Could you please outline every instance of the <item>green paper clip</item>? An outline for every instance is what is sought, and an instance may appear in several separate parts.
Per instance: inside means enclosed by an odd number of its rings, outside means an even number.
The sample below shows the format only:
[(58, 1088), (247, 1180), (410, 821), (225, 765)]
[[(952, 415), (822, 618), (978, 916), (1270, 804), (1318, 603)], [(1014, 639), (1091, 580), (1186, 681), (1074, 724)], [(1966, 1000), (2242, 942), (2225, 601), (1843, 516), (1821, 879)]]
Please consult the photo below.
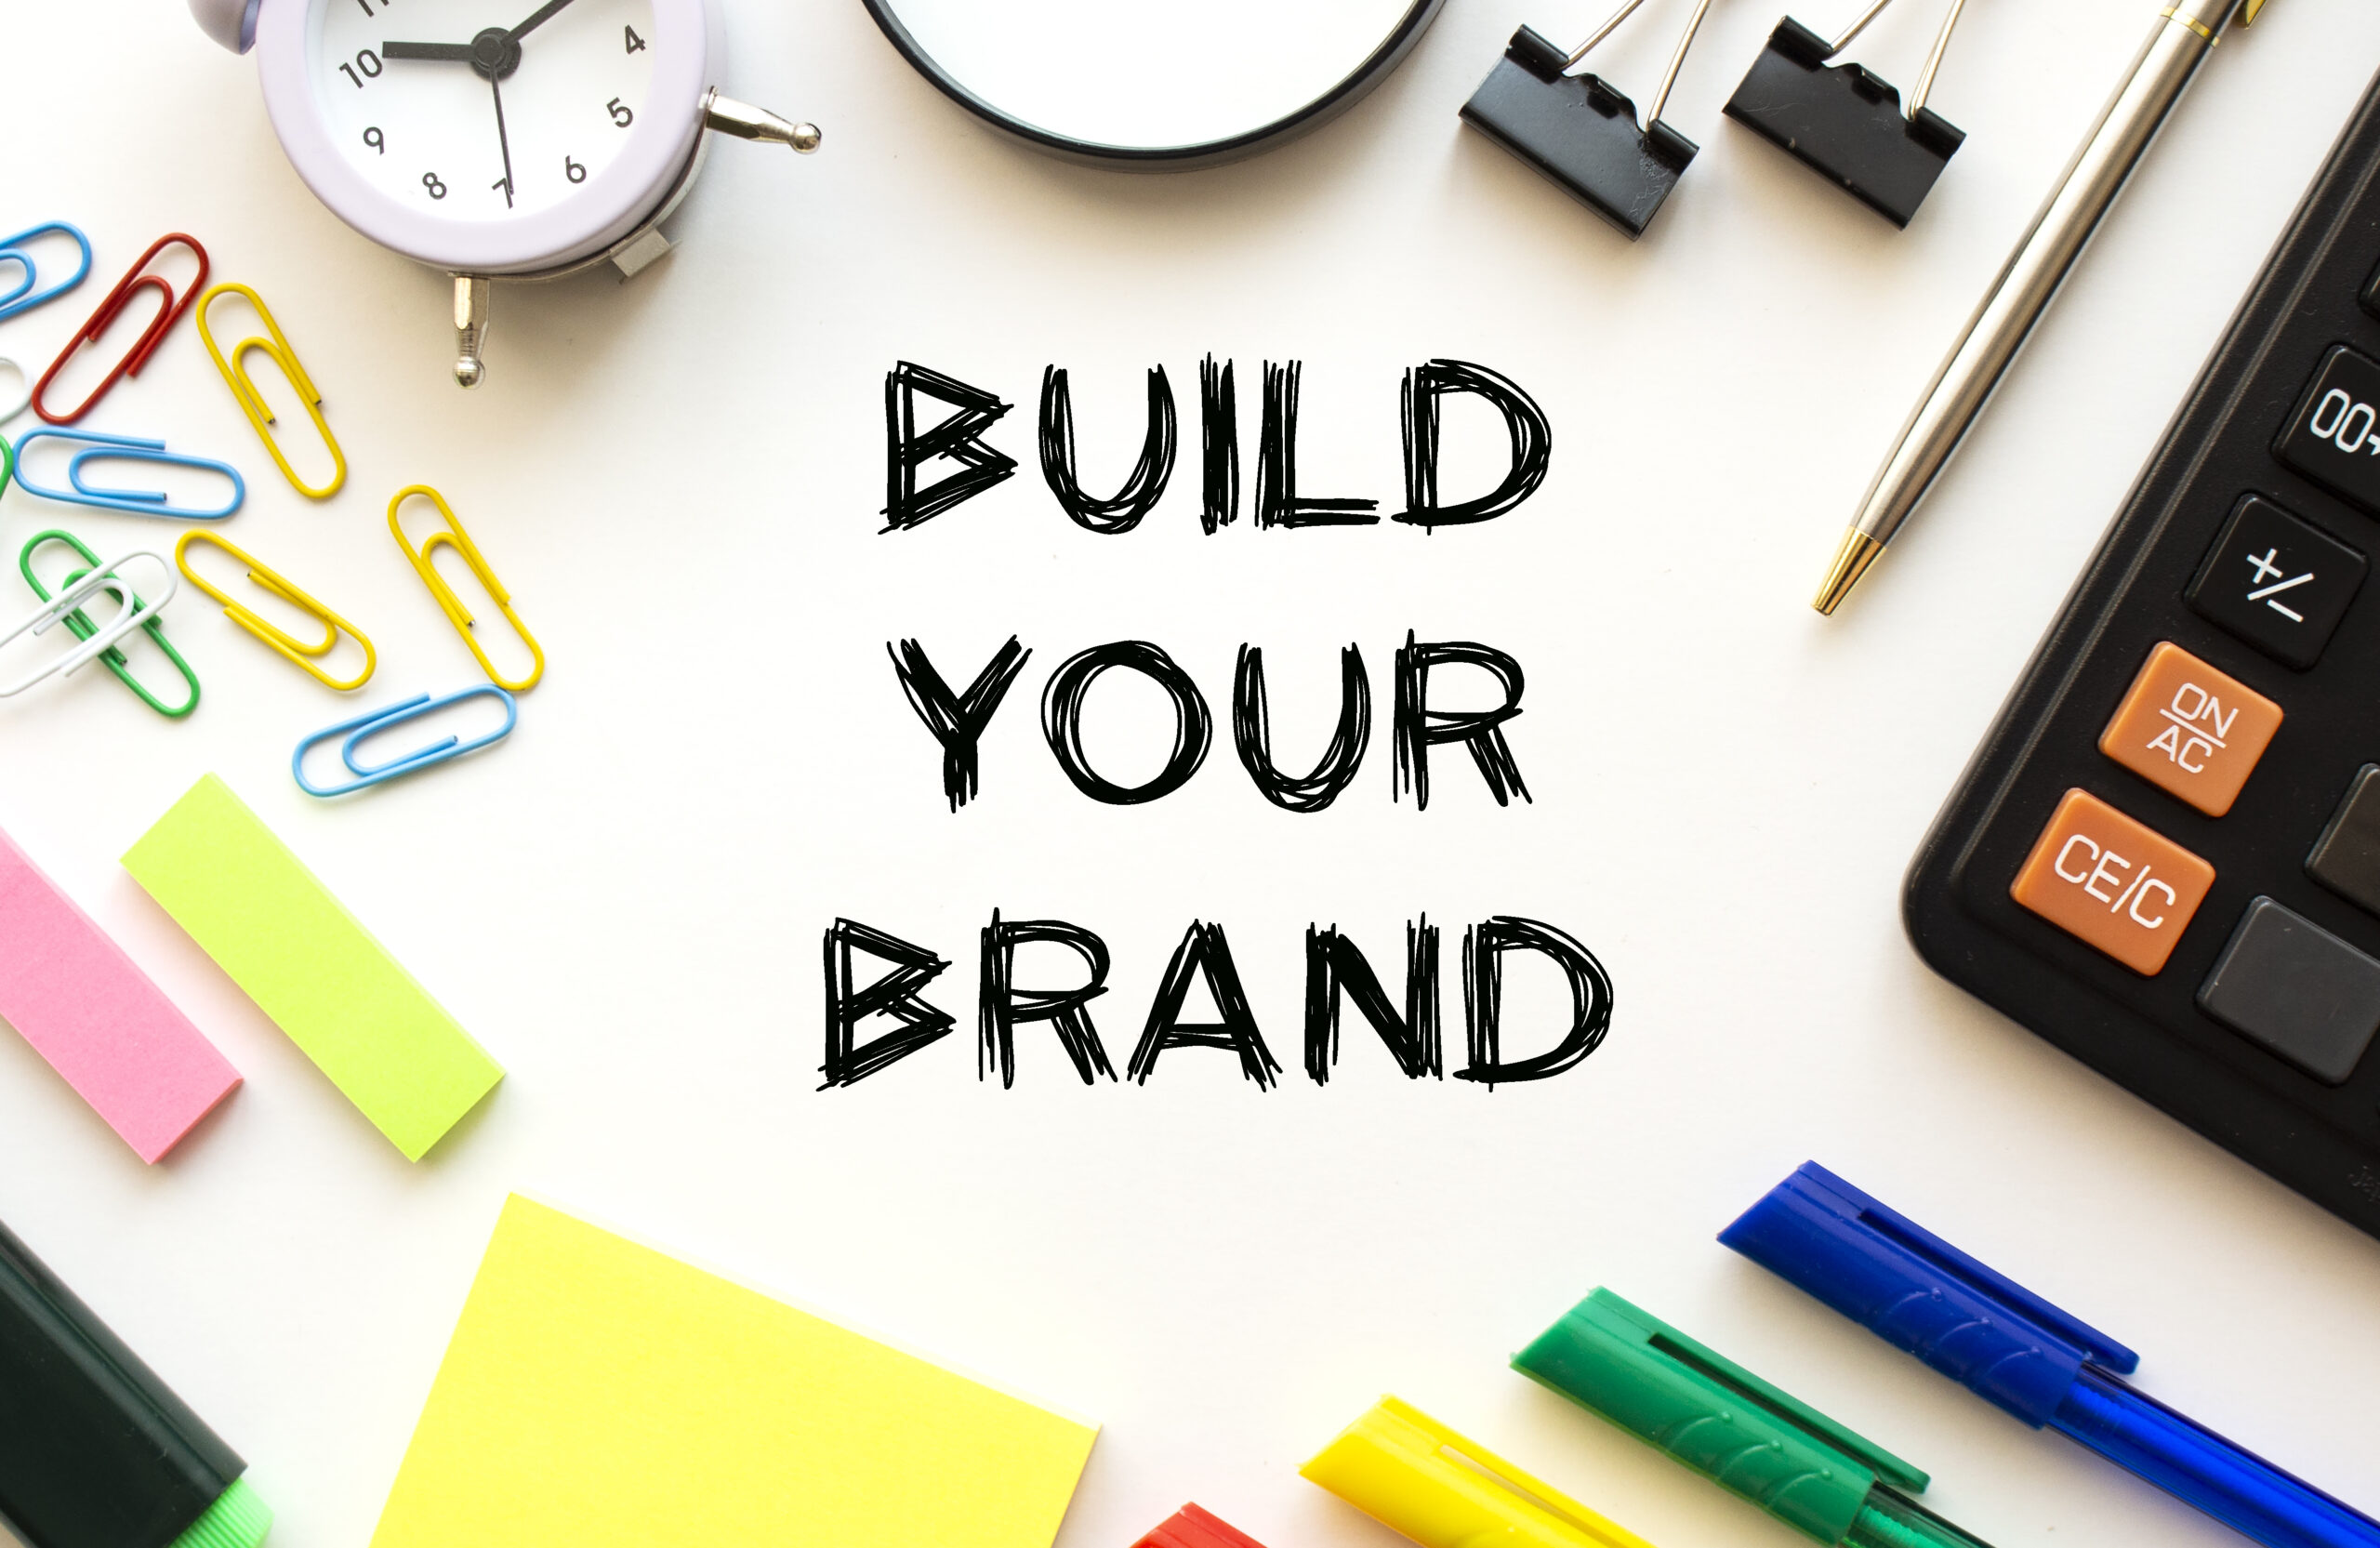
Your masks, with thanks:
[[(124, 650), (112, 646), (97, 657), (115, 677), (158, 714), (170, 719), (184, 719), (197, 708), (201, 694), (200, 683), (192, 668), (165, 638), (160, 617), (152, 617), (140, 628), (169, 660), (189, 687), (187, 701), (178, 707), (167, 707), (133, 675)], [(20, 551), (20, 570), (36, 596), (46, 602), (54, 594), (37, 578), (33, 562), (33, 552), (46, 542), (56, 541), (70, 546), (85, 563), (62, 578), (61, 587), (70, 587), (99, 563), (97, 554), (73, 535), (61, 529), (51, 529), (33, 536)], [(79, 607), (61, 620), (77, 640), (90, 640), (99, 628)], [(0, 452), (6, 451), (6, 442), (0, 439)], [(0, 484), (5, 484), (5, 472), (0, 472)], [(131, 605), (140, 605), (136, 594)], [(112, 586), (109, 591), (122, 597)]]
[(1927, 1475), (1611, 1292), (1599, 1289), (1511, 1361), (1515, 1369), (1631, 1433), (1829, 1548), (1983, 1548), (1979, 1540), (1931, 1514), (1907, 1497), (1926, 1488)]

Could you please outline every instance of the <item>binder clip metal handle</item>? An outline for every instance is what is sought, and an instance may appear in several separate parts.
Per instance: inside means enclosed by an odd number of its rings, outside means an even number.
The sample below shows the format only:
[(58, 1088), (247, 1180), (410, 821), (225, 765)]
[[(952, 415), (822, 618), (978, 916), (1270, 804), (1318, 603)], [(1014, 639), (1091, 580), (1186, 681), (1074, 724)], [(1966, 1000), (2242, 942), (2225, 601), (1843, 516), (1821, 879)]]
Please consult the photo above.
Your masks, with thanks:
[[(1696, 8), (1672, 56), (1659, 86), (1646, 115), (1646, 124), (1659, 124), (1686, 58), (1710, 8), (1712, 0), (1697, 0)], [(1620, 8), (1566, 59), (1565, 71), (1579, 65), (1592, 50), (1607, 38), (1639, 8), (1645, 0), (1625, 0)]]
[(1889, 220), (1905, 229), (1966, 137), (1927, 105), (1966, 0), (1951, 0), (1904, 115), (1897, 89), (1860, 64), (1832, 64), (1892, 1), (1873, 0), (1850, 26), (1831, 41), (1789, 16), (1779, 20), (1762, 54), (1726, 107), (1727, 116), (1753, 130)]
[(1633, 239), (1642, 236), (1698, 152), (1697, 144), (1663, 121), (1663, 113), (1712, 0), (1699, 0), (1642, 120), (1632, 99), (1598, 75), (1567, 73), (1640, 8), (1645, 0), (1625, 0), (1619, 10), (1567, 55), (1527, 26), (1516, 32), (1502, 60), (1461, 111), (1462, 119), (1578, 199)]
[[(1919, 81), (1907, 104), (1907, 114), (1914, 122), (1924, 111), (1966, 0), (1953, 0), (1930, 49)], [(1848, 29), (1832, 42), (1820, 63), (1828, 62), (1844, 52), (1893, 1), (1876, 0)]]

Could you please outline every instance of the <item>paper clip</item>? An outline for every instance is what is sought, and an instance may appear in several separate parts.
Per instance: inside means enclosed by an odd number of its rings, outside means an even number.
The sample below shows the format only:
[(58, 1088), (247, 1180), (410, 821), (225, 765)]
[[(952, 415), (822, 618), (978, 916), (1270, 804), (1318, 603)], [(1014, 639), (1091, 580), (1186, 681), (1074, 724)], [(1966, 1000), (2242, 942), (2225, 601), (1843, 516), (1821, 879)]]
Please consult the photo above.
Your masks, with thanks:
[[(139, 627), (173, 665), (188, 687), (188, 697), (178, 708), (167, 707), (134, 676), (122, 648), (111, 646), (99, 655), (101, 664), (156, 713), (172, 720), (187, 717), (198, 705), (202, 689), (193, 670), (165, 636), (161, 618), (152, 615)], [(83, 567), (68, 573), (60, 584), (71, 588), (99, 565), (98, 556), (73, 534), (54, 528), (33, 536), (20, 550), (20, 570), (39, 599), (48, 602), (52, 595), (35, 574), (33, 554), (46, 542), (60, 542), (69, 546), (83, 562)], [(99, 628), (80, 607), (62, 619), (78, 640), (88, 641)], [(122, 602), (126, 589), (112, 584), (106, 589)], [(131, 600), (136, 610), (140, 604), (136, 593)]]
[(1461, 111), (1461, 118), (1593, 209), (1633, 240), (1642, 236), (1699, 152), (1698, 145), (1662, 121), (1662, 113), (1712, 1), (1696, 0), (1693, 13), (1642, 124), (1632, 100), (1595, 73), (1573, 76), (1567, 73), (1633, 14), (1644, 0), (1625, 0), (1619, 11), (1568, 54), (1526, 25), (1514, 33), (1504, 56)]
[[(517, 724), (517, 701), (501, 687), (481, 684), (435, 699), (426, 693), (337, 723), (308, 736), (298, 745), (291, 761), (293, 778), (307, 794), (326, 799), (350, 793), (468, 755), (506, 738)], [(454, 734), (390, 761), (369, 763), (360, 761), (356, 752), (362, 742), (477, 696), (500, 700), (506, 716), (500, 728), (465, 743)], [(340, 759), (354, 778), (336, 786), (317, 786), (309, 780), (303, 768), (307, 753), (321, 743), (344, 735)]]
[(0, 410), (0, 426), (30, 408), (33, 393), (33, 383), (31, 376), (20, 364), (7, 357), (0, 357), (0, 367), (5, 367), (18, 377), (22, 390), (11, 404)]
[[(208, 276), (209, 261), (204, 247), (190, 236), (176, 232), (157, 240), (110, 292), (83, 328), (69, 342), (36, 384), (32, 404), (38, 417), (54, 425), (76, 423), (126, 376), (137, 376), (181, 315), (191, 308)], [(152, 288), (162, 294), (161, 309), (126, 356), (119, 360), (100, 384), (72, 413), (55, 414), (43, 402), (56, 377), (85, 345), (97, 342), (128, 306), (136, 291)], [(198, 259), (198, 272), (178, 297), (167, 280), (144, 271), (169, 245), (185, 245)]]
[[(0, 241), (0, 264), (15, 264), (23, 271), (19, 284), (0, 296), (0, 322), (37, 307), (78, 286), (87, 276), (92, 264), (92, 248), (83, 232), (69, 223), (52, 221), (33, 227)], [(50, 232), (70, 236), (79, 248), (79, 264), (73, 275), (36, 293), (38, 272), (34, 258), (20, 245)]]
[[(226, 283), (216, 285), (202, 296), (196, 309), (196, 327), (208, 351), (241, 408), (288, 483), (300, 493), (317, 500), (326, 498), (342, 487), (347, 475), (347, 461), (321, 410), (321, 395), (298, 360), (273, 316), (254, 289), (244, 284)], [(300, 481), (271, 431), (277, 421), (248, 374), (244, 359), (250, 351), (261, 351), (282, 370), (302, 403), (335, 462), (334, 473), (327, 484), (317, 489)], [(214, 337), (209, 323), (209, 310), (216, 300), (229, 292), (245, 298), (256, 311), (271, 337), (250, 336), (232, 347), (228, 358)]]
[[(239, 548), (211, 532), (201, 528), (185, 534), (175, 547), (175, 563), (200, 591), (223, 606), (226, 616), (326, 686), (344, 693), (360, 687), (372, 677), (377, 659), (372, 642), (360, 629)], [(215, 587), (196, 572), (187, 556), (192, 545), (201, 541), (216, 546), (245, 565), (248, 578), (262, 589), (296, 606), (324, 628), (324, 637), (319, 644), (306, 644)], [(343, 632), (354, 640), (364, 653), (364, 669), (351, 680), (343, 681), (333, 679), (313, 659), (328, 655)]]
[[(245, 500), (245, 482), (236, 470), (228, 464), (209, 458), (166, 453), (163, 440), (123, 437), (85, 431), (44, 429), (28, 431), (18, 443), (17, 483), (26, 493), (52, 500), (159, 518), (200, 522), (220, 521), (238, 511)], [(166, 493), (96, 486), (86, 480), (85, 466), (95, 461), (121, 461), (206, 470), (221, 474), (231, 483), (231, 497), (218, 509), (173, 507)], [(45, 439), (85, 446), (68, 460), (68, 489), (46, 488), (29, 480), (22, 464), (26, 447)]]
[[(103, 593), (114, 596), (120, 605), (116, 614), (98, 625), (79, 646), (15, 681), (0, 686), (0, 697), (11, 697), (52, 677), (69, 675), (112, 648), (119, 641), (157, 615), (178, 592), (178, 578), (162, 556), (148, 550), (137, 550), (99, 565), (69, 585), (43, 608), (0, 638), (0, 651), (27, 634), (37, 635), (74, 615), (88, 601)], [(165, 587), (154, 602), (143, 601), (120, 572), (139, 558), (152, 561), (165, 572)]]
[(1904, 116), (1897, 88), (1857, 63), (1831, 65), (1892, 0), (1874, 0), (1847, 31), (1831, 42), (1789, 16), (1778, 22), (1762, 54), (1726, 105), (1725, 112), (1899, 227), (1907, 226), (1966, 136), (1926, 105), (1965, 0), (1952, 0)]
[[(511, 606), (507, 593), (439, 492), (426, 485), (413, 485), (397, 492), (389, 508), (389, 526), (412, 564), (493, 682), (516, 694), (529, 691), (540, 681), (546, 665), (542, 650)], [(431, 562), (432, 552), (443, 544), (457, 551), (532, 655), (533, 667), (524, 680), (510, 682), (501, 677), (473, 633), (473, 619), (451, 587)], [(404, 534), (398, 512), (403, 502), (416, 495), (429, 498), (437, 508), (447, 529), (432, 534), (416, 549)]]

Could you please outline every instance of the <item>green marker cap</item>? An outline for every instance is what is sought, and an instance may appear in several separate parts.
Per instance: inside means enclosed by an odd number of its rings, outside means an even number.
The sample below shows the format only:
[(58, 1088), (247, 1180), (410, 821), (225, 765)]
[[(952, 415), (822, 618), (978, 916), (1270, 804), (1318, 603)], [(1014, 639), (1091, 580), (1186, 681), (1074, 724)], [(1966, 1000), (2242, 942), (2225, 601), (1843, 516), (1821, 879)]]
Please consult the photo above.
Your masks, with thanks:
[(168, 1548), (258, 1548), (268, 1535), (273, 1520), (271, 1512), (243, 1477), (234, 1480), (202, 1515), (174, 1540)]
[(1515, 1369), (1634, 1435), (1830, 1548), (1852, 1536), (1880, 1479), (1910, 1493), (1924, 1490), (1927, 1475), (1607, 1290), (1599, 1289), (1512, 1360)]

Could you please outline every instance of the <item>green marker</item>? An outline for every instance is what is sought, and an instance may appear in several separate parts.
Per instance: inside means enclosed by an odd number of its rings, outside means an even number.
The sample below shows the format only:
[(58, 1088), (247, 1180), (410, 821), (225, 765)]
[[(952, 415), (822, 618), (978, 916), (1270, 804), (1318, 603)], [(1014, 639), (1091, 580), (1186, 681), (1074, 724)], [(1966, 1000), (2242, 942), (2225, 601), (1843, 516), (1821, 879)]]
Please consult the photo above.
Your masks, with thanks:
[(1830, 1548), (1989, 1548), (1988, 1544), (1934, 1515), (1906, 1496), (1924, 1490), (1929, 1476), (1610, 1292), (1599, 1289), (1511, 1361), (1514, 1369), (1633, 1434)]

